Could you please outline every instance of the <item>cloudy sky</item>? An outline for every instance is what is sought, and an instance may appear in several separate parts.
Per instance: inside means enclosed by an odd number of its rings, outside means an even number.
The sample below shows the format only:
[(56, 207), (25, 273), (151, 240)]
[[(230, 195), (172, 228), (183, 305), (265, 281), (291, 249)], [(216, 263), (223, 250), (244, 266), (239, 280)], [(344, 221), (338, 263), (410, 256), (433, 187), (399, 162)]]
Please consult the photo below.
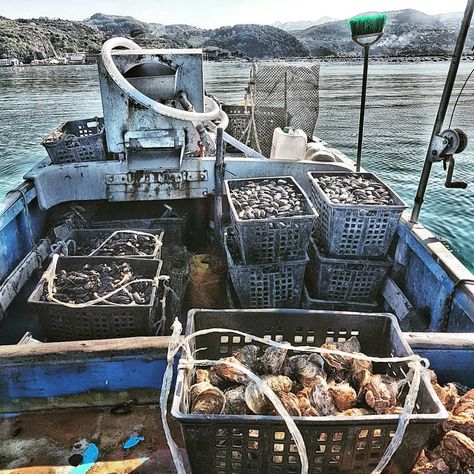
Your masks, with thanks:
[(408, 8), (413, 8), (431, 14), (461, 11), (465, 8), (466, 0), (334, 0), (330, 1), (312, 0), (144, 0), (86, 0), (76, 1), (54, 0), (0, 0), (0, 15), (10, 18), (29, 18), (42, 16), (81, 20), (98, 12), (119, 15), (130, 15), (140, 20), (165, 24), (184, 23), (206, 28), (243, 23), (271, 24), (277, 21), (315, 20), (323, 16), (340, 19), (350, 17), (362, 12), (373, 11), (387, 11)]

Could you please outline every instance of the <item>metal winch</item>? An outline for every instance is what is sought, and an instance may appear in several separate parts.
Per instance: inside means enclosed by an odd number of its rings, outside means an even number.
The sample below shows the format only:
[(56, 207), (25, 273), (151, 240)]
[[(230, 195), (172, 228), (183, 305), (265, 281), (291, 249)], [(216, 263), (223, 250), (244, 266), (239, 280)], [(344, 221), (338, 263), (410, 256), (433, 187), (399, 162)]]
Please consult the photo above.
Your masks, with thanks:
[(204, 96), (203, 68), (202, 51), (197, 49), (175, 50), (143, 49), (130, 40), (123, 38), (113, 38), (104, 44), (99, 62), (99, 73), (107, 143), (109, 152), (127, 161), (129, 171), (139, 171), (176, 170), (180, 168), (184, 155), (197, 156), (213, 153), (214, 140), (216, 125), (211, 122), (217, 120), (225, 121), (225, 117), (217, 103), (212, 99)]
[(447, 170), (445, 185), (448, 188), (466, 188), (468, 184), (463, 181), (452, 181), (455, 163), (454, 155), (463, 152), (467, 146), (468, 142), (467, 136), (463, 130), (455, 128), (457, 129), (447, 129), (434, 137), (431, 146), (431, 162), (436, 162), (443, 161), (444, 170)]

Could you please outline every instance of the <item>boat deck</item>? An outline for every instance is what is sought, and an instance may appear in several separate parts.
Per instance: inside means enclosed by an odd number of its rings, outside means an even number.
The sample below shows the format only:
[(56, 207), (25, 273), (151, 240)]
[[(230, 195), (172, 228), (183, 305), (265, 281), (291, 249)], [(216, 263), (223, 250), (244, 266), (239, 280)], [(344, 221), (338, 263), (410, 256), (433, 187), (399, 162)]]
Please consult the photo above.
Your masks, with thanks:
[[(110, 408), (91, 408), (69, 409), (35, 412), (28, 412), (2, 419), (0, 423), (0, 471), (4, 474), (82, 474), (86, 472), (97, 474), (120, 474), (131, 473), (138, 474), (175, 472), (161, 424), (160, 411), (158, 405), (133, 406), (130, 413), (120, 415), (111, 413)], [(88, 471), (83, 464), (72, 470), (71, 466), (81, 459), (78, 454), (89, 443), (94, 443), (99, 451), (98, 461)], [(143, 437), (143, 441), (128, 449), (123, 446), (131, 436)], [(171, 422), (171, 427), (174, 439), (180, 444), (181, 438), (179, 428)]]

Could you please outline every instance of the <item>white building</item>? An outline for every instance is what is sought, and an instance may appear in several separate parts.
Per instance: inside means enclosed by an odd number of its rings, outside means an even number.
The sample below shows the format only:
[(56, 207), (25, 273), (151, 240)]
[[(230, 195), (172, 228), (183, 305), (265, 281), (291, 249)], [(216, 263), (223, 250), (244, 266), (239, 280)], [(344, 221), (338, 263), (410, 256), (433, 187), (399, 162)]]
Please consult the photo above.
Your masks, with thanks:
[(18, 66), (20, 63), (18, 59), (14, 58), (9, 58), (5, 59), (0, 59), (0, 67), (5, 67)]

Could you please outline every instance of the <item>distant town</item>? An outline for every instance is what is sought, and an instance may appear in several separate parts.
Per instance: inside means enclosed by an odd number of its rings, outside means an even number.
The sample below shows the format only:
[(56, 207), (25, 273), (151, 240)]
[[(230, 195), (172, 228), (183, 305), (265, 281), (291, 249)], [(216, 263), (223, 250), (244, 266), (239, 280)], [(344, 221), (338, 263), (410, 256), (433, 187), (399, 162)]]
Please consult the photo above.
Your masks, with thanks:
[(84, 52), (75, 52), (73, 53), (66, 53), (62, 56), (42, 59), (33, 59), (29, 64), (24, 64), (16, 58), (12, 58), (0, 59), (0, 67), (9, 67), (32, 66), (44, 66), (65, 65), (69, 64), (71, 65), (92, 64), (97, 62), (97, 54)]

